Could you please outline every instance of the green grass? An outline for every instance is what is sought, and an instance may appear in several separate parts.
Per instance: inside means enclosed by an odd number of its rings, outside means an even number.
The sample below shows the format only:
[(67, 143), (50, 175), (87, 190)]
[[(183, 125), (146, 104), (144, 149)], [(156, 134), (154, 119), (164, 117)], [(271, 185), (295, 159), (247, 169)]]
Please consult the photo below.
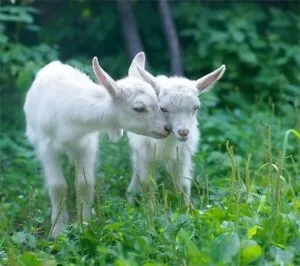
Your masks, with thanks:
[(102, 136), (97, 175), (96, 200), (93, 207), (95, 214), (91, 222), (87, 224), (76, 217), (74, 199), (73, 178), (74, 170), (66, 164), (65, 171), (69, 186), (72, 190), (67, 200), (71, 215), (72, 222), (66, 231), (55, 240), (48, 238), (50, 227), (50, 207), (47, 192), (44, 187), (40, 167), (21, 130), (8, 128), (1, 132), (0, 215), (0, 265), (181, 265), (300, 265), (300, 229), (299, 116), (297, 109), (288, 105), (270, 109), (257, 105), (235, 110), (215, 108), (208, 115), (204, 109), (199, 117), (202, 135), (200, 148), (194, 159), (195, 171), (191, 205), (187, 209), (170, 186), (170, 176), (161, 169), (152, 174), (157, 178), (150, 193), (143, 196), (136, 207), (130, 206), (125, 199), (125, 192), (130, 179), (131, 171), (128, 146), (126, 137), (116, 144), (110, 144), (106, 136)]

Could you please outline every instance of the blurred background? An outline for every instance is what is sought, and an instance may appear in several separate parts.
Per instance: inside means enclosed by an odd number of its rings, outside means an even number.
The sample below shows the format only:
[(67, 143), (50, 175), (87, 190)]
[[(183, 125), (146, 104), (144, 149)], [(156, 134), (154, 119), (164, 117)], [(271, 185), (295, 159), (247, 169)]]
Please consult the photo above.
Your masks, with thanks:
[[(72, 0), (56, 1), (18, 0), (2, 1), (0, 9), (0, 58), (1, 70), (0, 74), (1, 94), (1, 166), (3, 173), (2, 182), (11, 182), (13, 188), (15, 179), (30, 180), (26, 176), (31, 174), (38, 164), (33, 153), (24, 136), (24, 117), (22, 108), (25, 95), (37, 71), (52, 60), (58, 59), (75, 66), (93, 76), (91, 69), (91, 58), (96, 55), (105, 70), (116, 80), (126, 75), (132, 57), (141, 50), (145, 51), (148, 61), (148, 66), (153, 74), (182, 75), (196, 79), (208, 73), (222, 64), (226, 64), (228, 70), (211, 92), (203, 96), (199, 118), (202, 137), (200, 150), (194, 159), (196, 166), (196, 175), (219, 176), (229, 171), (230, 163), (225, 143), (229, 140), (235, 148), (235, 157), (242, 162), (251, 152), (254, 168), (266, 161), (266, 141), (268, 134), (268, 126), (272, 127), (272, 146), (277, 155), (285, 132), (290, 128), (300, 129), (299, 101), (300, 97), (300, 35), (299, 1), (183, 1), (178, 0), (172, 1), (160, 0), (156, 1), (124, 0), (112, 1)], [(106, 187), (113, 187), (115, 182), (116, 193), (122, 195), (127, 185), (131, 170), (126, 140), (116, 145), (110, 144), (106, 139), (101, 147), (102, 159), (100, 177), (117, 177), (106, 182)], [(293, 138), (288, 149), (292, 152), (298, 150), (299, 144)]]
[[(142, 50), (146, 52), (149, 68), (155, 74), (183, 74), (190, 78), (198, 78), (222, 64), (227, 64), (227, 72), (220, 86), (216, 88), (219, 104), (239, 105), (256, 100), (293, 104), (295, 97), (299, 98), (300, 66), (300, 55), (299, 38), (300, 26), (298, 1), (182, 1), (178, 0), (172, 1), (160, 0), (156, 1), (128, 0), (106, 1), (85, 0), (43, 1), (34, 0), (2, 1), (0, 11), (0, 56), (1, 72), (0, 76), (1, 94), (2, 123), (10, 122), (19, 127), (23, 119), (15, 107), (21, 108), (25, 94), (29, 87), (37, 70), (52, 60), (58, 59), (70, 63), (91, 74), (91, 58), (96, 55), (107, 72), (116, 79), (126, 75), (131, 58), (138, 52)], [(236, 91), (241, 93), (237, 98)]]

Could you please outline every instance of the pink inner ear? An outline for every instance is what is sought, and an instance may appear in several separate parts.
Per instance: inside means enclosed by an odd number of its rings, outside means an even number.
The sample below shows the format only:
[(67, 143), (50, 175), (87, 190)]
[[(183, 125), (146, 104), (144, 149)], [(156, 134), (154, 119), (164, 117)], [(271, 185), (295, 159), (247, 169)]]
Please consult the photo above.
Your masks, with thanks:
[(102, 72), (97, 66), (96, 69), (97, 76), (100, 81), (102, 85), (107, 86), (108, 82), (107, 84), (107, 80), (105, 76)]
[(199, 84), (199, 87), (198, 87), (200, 91), (204, 91), (206, 89), (210, 86), (220, 78), (220, 73), (221, 75), (222, 70), (220, 70), (215, 73), (208, 74), (206, 77), (203, 77), (203, 81)]
[(206, 88), (216, 81), (218, 78), (219, 73), (217, 73), (213, 75), (206, 78), (203, 82), (201, 87), (204, 89)]
[(94, 57), (92, 61), (93, 67), (94, 72), (97, 77), (101, 83), (102, 85), (107, 86), (107, 81), (105, 76), (101, 70), (101, 69), (99, 65), (98, 58), (96, 57)]
[(107, 86), (107, 81), (105, 75), (103, 74), (99, 71), (99, 76), (98, 77), (100, 80), (102, 84), (102, 85)]

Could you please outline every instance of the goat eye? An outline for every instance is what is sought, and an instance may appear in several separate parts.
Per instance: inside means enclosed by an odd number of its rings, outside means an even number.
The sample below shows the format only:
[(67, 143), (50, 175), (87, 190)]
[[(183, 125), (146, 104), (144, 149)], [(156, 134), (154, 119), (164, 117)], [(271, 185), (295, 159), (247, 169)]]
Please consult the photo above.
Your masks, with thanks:
[(133, 110), (140, 113), (145, 112), (146, 112), (146, 108), (142, 107), (134, 107)]
[(194, 109), (194, 111), (197, 111), (199, 107), (200, 106), (195, 106)]
[(168, 110), (164, 108), (160, 108), (161, 111), (167, 113), (168, 111)]

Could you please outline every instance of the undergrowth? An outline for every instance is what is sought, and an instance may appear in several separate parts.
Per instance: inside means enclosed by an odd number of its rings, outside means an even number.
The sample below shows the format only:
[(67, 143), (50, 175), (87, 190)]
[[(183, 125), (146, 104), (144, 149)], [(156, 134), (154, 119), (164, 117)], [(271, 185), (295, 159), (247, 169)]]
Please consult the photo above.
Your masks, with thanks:
[[(298, 265), (300, 261), (300, 234), (299, 129), (299, 116), (296, 109), (285, 119), (280, 119), (275, 110), (270, 110), (253, 106), (251, 112), (239, 109), (231, 110), (216, 108), (207, 115), (203, 109), (199, 118), (202, 135), (200, 148), (194, 159), (195, 171), (191, 205), (186, 208), (169, 185), (168, 174), (159, 169), (152, 174), (156, 177), (152, 191), (140, 198), (137, 206), (131, 206), (125, 200), (125, 191), (130, 179), (131, 171), (127, 141), (123, 139), (117, 144), (110, 144), (106, 136), (102, 136), (97, 175), (96, 200), (93, 209), (95, 214), (91, 222), (87, 223), (76, 217), (75, 193), (69, 194), (67, 203), (71, 213), (72, 222), (65, 232), (55, 240), (48, 237), (50, 229), (50, 207), (47, 193), (43, 186), (41, 170), (32, 150), (23, 136), (23, 132), (10, 129), (1, 133), (1, 168), (0, 185), (1, 189), (0, 220), (0, 263), (4, 265)], [(69, 187), (73, 187), (74, 169), (65, 166), (65, 172), (69, 183)]]

